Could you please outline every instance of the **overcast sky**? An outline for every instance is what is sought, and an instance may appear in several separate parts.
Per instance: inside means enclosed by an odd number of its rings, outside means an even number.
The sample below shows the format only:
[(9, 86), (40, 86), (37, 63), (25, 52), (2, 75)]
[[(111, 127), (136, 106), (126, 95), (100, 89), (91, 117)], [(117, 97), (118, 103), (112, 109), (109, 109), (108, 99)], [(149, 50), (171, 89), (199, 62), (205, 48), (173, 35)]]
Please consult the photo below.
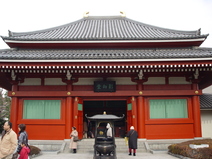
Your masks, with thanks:
[[(120, 11), (124, 11), (126, 13), (126, 17), (138, 21), (148, 24), (170, 29), (190, 31), (201, 29), (201, 34), (210, 34), (206, 40), (200, 47), (212, 47), (212, 0), (104, 0), (106, 1), (100, 0), (0, 0), (0, 36), (8, 36), (8, 30), (15, 32), (24, 32), (40, 30), (62, 25), (81, 19), (84, 13), (88, 11), (90, 12), (89, 16), (113, 16), (120, 15)], [(1, 38), (0, 40), (0, 49), (8, 48)], [(212, 89), (208, 90), (212, 93)]]
[[(206, 41), (200, 46), (205, 47), (212, 47), (212, 0), (105, 0), (107, 1), (99, 0), (0, 0), (0, 36), (8, 36), (8, 30), (15, 32), (23, 32), (41, 30), (69, 23), (83, 18), (83, 12), (89, 11), (91, 16), (95, 16), (120, 15), (120, 11), (124, 11), (126, 13), (126, 17), (138, 21), (152, 25), (171, 29), (191, 31), (201, 29), (201, 34), (210, 34)], [(0, 39), (0, 49), (8, 48), (8, 46)]]

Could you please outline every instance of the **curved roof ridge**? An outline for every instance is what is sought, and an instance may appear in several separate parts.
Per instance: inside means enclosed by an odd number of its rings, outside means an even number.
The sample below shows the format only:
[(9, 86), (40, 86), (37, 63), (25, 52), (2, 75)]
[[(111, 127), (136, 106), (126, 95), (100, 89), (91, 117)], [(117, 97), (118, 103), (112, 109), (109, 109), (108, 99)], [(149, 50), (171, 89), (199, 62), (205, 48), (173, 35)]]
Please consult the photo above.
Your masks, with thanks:
[[(39, 33), (42, 32), (40, 31), (45, 32), (53, 30), (58, 29), (72, 25), (76, 23), (78, 23), (85, 20), (90, 19), (101, 19), (99, 18), (104, 19), (104, 18), (107, 19), (119, 18), (122, 16), (87, 16), (89, 17), (84, 17), (78, 20), (71, 22), (61, 25), (55, 26), (57, 27), (52, 27), (44, 29), (40, 29), (35, 31), (23, 32), (15, 32), (8, 30), (8, 33), (9, 37), (14, 36), (20, 36)], [(3, 35), (2, 37), (4, 37)]]
[(201, 29), (200, 27), (198, 30), (189, 31), (183, 30), (178, 30), (166, 28), (153, 25), (145, 23), (131, 19), (125, 17), (126, 19), (130, 21), (138, 24), (142, 24), (149, 27), (162, 30), (171, 31), (171, 32), (184, 33), (188, 34), (201, 35), (199, 34)]
[(90, 17), (85, 17), (76, 21), (62, 25), (46, 29), (28, 32), (15, 32), (9, 31), (9, 37), (1, 37), (5, 40), (30, 41), (85, 41), (94, 40), (98, 41), (111, 40), (168, 40), (192, 39), (205, 38), (209, 35), (200, 35), (200, 29), (193, 31), (183, 31), (164, 28), (151, 25), (147, 24), (137, 21), (121, 16), (88, 16)]
[[(156, 29), (163, 30), (171, 32), (181, 33), (186, 34), (197, 35), (201, 35), (200, 32), (201, 28), (200, 28), (197, 30), (190, 31), (180, 30), (171, 29), (157, 26), (145, 23), (131, 19), (126, 17), (118, 16), (90, 16), (79, 19), (73, 22), (68, 23), (63, 25), (60, 25), (55, 27), (51, 27), (46, 29), (42, 29), (34, 31), (24, 32), (13, 32), (9, 30), (8, 30), (10, 38), (12, 36), (21, 36), (25, 35), (34, 34), (42, 32), (45, 32), (53, 30), (58, 29), (72, 25), (80, 22), (85, 20), (104, 19), (121, 19), (125, 20), (141, 25)], [(208, 35), (207, 33), (206, 35)]]
[(83, 17), (86, 19), (114, 19), (127, 18), (119, 15), (116, 16), (93, 16)]
[(34, 31), (24, 32), (13, 32), (9, 30), (8, 31), (9, 36), (19, 36), (32, 34), (39, 33), (42, 31), (43, 32), (45, 32), (53, 30), (58, 29), (71, 25), (79, 22), (85, 20), (85, 18), (81, 18), (81, 19), (68, 23), (61, 25), (59, 25), (55, 27), (51, 27), (46, 29), (42, 29)]

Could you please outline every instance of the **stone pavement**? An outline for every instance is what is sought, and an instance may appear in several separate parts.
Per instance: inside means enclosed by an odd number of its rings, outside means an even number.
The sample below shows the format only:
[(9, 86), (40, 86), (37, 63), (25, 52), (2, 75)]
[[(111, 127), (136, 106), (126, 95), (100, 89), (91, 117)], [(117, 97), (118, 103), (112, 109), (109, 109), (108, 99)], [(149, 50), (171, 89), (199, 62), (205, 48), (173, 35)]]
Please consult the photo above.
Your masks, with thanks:
[[(57, 154), (53, 153), (44, 153), (41, 155), (36, 157), (35, 159), (93, 159), (93, 153), (79, 153), (75, 154), (69, 153), (61, 153)], [(117, 159), (175, 159), (177, 158), (166, 153), (158, 153), (154, 154), (146, 152), (142, 152), (144, 153), (137, 153), (136, 156), (129, 156), (128, 154), (122, 153), (117, 153)]]

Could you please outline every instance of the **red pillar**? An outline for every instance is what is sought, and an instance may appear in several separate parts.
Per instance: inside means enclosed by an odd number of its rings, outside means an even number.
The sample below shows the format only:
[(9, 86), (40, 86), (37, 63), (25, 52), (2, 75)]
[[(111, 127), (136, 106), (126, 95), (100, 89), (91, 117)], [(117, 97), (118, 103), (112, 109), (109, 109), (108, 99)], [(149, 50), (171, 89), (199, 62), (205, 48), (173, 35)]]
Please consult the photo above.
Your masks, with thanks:
[[(65, 138), (68, 139), (70, 138), (70, 134), (72, 130), (71, 128), (73, 124), (73, 114), (72, 116), (73, 112), (73, 99), (70, 95), (70, 97), (67, 97), (66, 100), (66, 114), (65, 112), (66, 116), (66, 124), (65, 128), (66, 126), (65, 130), (66, 130), (65, 134)], [(67, 82), (67, 94), (71, 94), (72, 88), (72, 82), (70, 81), (71, 82)]]
[[(193, 106), (193, 110), (194, 126), (194, 137), (202, 137), (201, 124), (201, 118), (200, 105), (200, 101), (199, 96), (193, 96), (192, 99)], [(196, 79), (197, 80), (193, 80), (193, 82), (192, 87), (194, 91), (199, 89), (198, 86), (198, 82), (200, 82)]]
[(66, 131), (65, 138), (68, 139), (70, 138), (70, 134), (72, 130), (71, 129), (73, 122), (72, 118), (73, 119), (72, 115), (74, 113), (72, 112), (73, 108), (72, 110), (73, 106), (72, 105), (73, 101), (72, 97), (67, 97), (66, 102)]
[(194, 137), (202, 137), (201, 126), (201, 118), (200, 107), (200, 103), (199, 96), (194, 96), (192, 97), (193, 109), (194, 125)]
[[(145, 127), (145, 113), (144, 98), (143, 96), (139, 96), (137, 99), (137, 109), (138, 119), (137, 117), (138, 123), (138, 138), (146, 138)], [(142, 80), (138, 80), (137, 83), (137, 90), (140, 91), (138, 92), (142, 94), (143, 86), (143, 82), (146, 80), (140, 79)]]
[(12, 97), (11, 107), (10, 114), (10, 122), (13, 124), (12, 129), (16, 132), (18, 132), (17, 119), (18, 119), (17, 115), (18, 109), (17, 110), (18, 104), (18, 98), (16, 97)]
[[(16, 132), (18, 132), (18, 124), (17, 126), (18, 122), (17, 124), (18, 116), (18, 98), (16, 97), (12, 97), (11, 103), (10, 118), (10, 122), (13, 124), (12, 129)], [(13, 93), (17, 93), (14, 91), (18, 91), (18, 87), (16, 82), (14, 85), (13, 83), (12, 89)]]
[(140, 96), (137, 98), (138, 103), (137, 101), (137, 110), (138, 116), (137, 121), (138, 119), (138, 124), (137, 124), (138, 126), (138, 130), (137, 128), (138, 132), (138, 138), (146, 138), (145, 129), (145, 116), (144, 101), (144, 97)]

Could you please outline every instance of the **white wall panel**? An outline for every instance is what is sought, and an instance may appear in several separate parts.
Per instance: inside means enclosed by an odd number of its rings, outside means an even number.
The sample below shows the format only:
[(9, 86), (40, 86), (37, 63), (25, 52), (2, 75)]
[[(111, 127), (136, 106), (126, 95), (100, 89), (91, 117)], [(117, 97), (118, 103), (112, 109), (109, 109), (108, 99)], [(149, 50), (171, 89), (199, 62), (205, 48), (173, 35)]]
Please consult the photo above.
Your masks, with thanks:
[(66, 85), (66, 83), (62, 82), (62, 79), (60, 78), (46, 78), (45, 77), (44, 82), (45, 80), (44, 85)]
[(212, 110), (201, 110), (201, 121), (202, 133), (202, 137), (208, 137), (212, 138), (212, 129), (211, 131), (212, 125)]
[(39, 78), (25, 78), (23, 83), (18, 84), (20, 85), (41, 85), (41, 79)]
[(144, 83), (144, 85), (145, 85), (152, 84), (150, 85), (155, 84), (165, 84), (165, 77), (149, 77), (147, 82)]
[(191, 82), (186, 81), (186, 78), (184, 77), (169, 77), (169, 84), (191, 84)]

